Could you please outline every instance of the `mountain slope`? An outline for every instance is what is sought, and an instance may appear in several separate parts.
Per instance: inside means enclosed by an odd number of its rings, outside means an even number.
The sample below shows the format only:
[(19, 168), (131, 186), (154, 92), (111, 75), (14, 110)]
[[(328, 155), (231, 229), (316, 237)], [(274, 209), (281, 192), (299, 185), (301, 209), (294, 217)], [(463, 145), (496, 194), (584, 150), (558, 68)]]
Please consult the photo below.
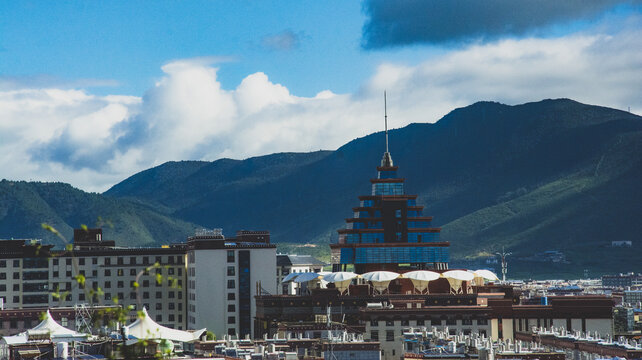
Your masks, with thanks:
[[(502, 243), (521, 257), (545, 250), (564, 250), (573, 265), (592, 266), (583, 254), (599, 254), (611, 240), (635, 240), (642, 229), (641, 222), (630, 221), (630, 214), (639, 212), (642, 198), (638, 186), (642, 157), (641, 144), (642, 122), (640, 117), (623, 111), (582, 104), (565, 98), (513, 106), (483, 102), (455, 110), (434, 124), (414, 124), (390, 132), (390, 147), (395, 164), (400, 166), (399, 174), (406, 178), (406, 192), (419, 194), (418, 202), (426, 206), (425, 214), (435, 216), (435, 224), (444, 226), (442, 239), (452, 242), (453, 259), (471, 258), (480, 253), (494, 252)], [(368, 179), (376, 175), (375, 167), (381, 158), (384, 138), (380, 132), (353, 141), (335, 151), (303, 164), (288, 168), (288, 172), (265, 181), (243, 181), (190, 175), (173, 190), (153, 181), (145, 185), (159, 190), (148, 194), (121, 191), (117, 195), (134, 197), (142, 202), (160, 203), (181, 219), (211, 227), (221, 227), (230, 232), (241, 228), (270, 229), (276, 242), (327, 242), (358, 203), (357, 196), (370, 193)], [(117, 185), (122, 189), (130, 180)], [(107, 194), (116, 196), (111, 189)]]
[(165, 244), (184, 240), (186, 235), (194, 232), (195, 225), (163, 215), (150, 208), (121, 199), (116, 199), (93, 193), (87, 193), (62, 183), (17, 182), (2, 180), (0, 184), (0, 238), (41, 238), (60, 247), (64, 246), (62, 239), (43, 229), (40, 224), (45, 223), (57, 229), (70, 242), (73, 236), (73, 228), (77, 228), (84, 224), (90, 227), (98, 225), (103, 227), (104, 239), (116, 239), (119, 245), (142, 246)]

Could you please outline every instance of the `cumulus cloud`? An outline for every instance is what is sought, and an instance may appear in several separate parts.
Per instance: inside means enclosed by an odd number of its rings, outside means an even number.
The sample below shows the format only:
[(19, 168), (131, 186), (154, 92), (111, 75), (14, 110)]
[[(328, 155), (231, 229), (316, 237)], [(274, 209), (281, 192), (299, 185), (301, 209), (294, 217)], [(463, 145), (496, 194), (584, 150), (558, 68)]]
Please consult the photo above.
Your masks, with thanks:
[(278, 51), (288, 51), (293, 50), (299, 47), (301, 40), (303, 36), (302, 33), (296, 33), (289, 29), (287, 29), (279, 33), (263, 37), (261, 43), (263, 47), (269, 50)]
[(508, 0), (404, 0), (400, 1), (368, 0), (363, 8), (368, 18), (363, 28), (362, 47), (369, 49), (421, 43), (441, 44), (464, 40), (492, 40), (504, 35), (523, 35), (542, 27), (580, 20), (592, 20), (605, 11), (620, 5), (641, 5), (641, 0), (595, 0), (591, 1), (575, 0), (526, 0), (522, 1)]
[(434, 57), (414, 66), (385, 63), (353, 94), (336, 94), (326, 89), (313, 97), (300, 97), (291, 93), (285, 85), (273, 83), (266, 74), (260, 72), (248, 75), (235, 89), (223, 89), (217, 77), (218, 66), (201, 58), (173, 61), (162, 67), (163, 76), (142, 98), (125, 96), (97, 96), (83, 90), (47, 88), (0, 89), (0, 165), (6, 178), (66, 181), (87, 190), (101, 191), (138, 171), (172, 160), (200, 159), (213, 160), (223, 157), (241, 158), (283, 151), (307, 151), (336, 148), (353, 139), (382, 129), (382, 92), (388, 90), (389, 121), (392, 127), (401, 127), (412, 122), (434, 122), (454, 108), (482, 100), (490, 100), (513, 104), (550, 98), (567, 97), (583, 102), (625, 109), (630, 105), (636, 113), (642, 106), (642, 34), (640, 26), (614, 35), (581, 34), (555, 39), (530, 38), (473, 45)]

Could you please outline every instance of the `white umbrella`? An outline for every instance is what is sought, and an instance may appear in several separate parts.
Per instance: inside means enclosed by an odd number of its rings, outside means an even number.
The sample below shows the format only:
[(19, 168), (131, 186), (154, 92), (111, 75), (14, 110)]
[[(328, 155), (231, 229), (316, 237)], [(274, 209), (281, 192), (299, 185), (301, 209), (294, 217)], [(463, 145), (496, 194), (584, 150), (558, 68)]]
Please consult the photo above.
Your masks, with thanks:
[(334, 283), (336, 289), (342, 294), (348, 289), (350, 284), (353, 278), (360, 276), (353, 272), (334, 272), (323, 276), (323, 280), (327, 282)]
[(449, 283), (451, 288), (451, 292), (455, 294), (462, 293), (462, 281), (469, 281), (473, 279), (474, 275), (466, 271), (460, 270), (452, 270), (442, 273), (442, 276), (447, 279)]
[(388, 288), (390, 281), (391, 281), (401, 276), (397, 273), (386, 271), (375, 271), (373, 272), (369, 272), (361, 275), (363, 279), (367, 280), (372, 282), (374, 289), (381, 293)]
[(481, 270), (477, 270), (472, 273), (477, 277), (483, 278), (483, 279), (491, 281), (497, 281), (499, 280), (496, 274), (491, 271), (482, 269)]
[(473, 280), (474, 276), (473, 274), (463, 270), (451, 270), (443, 273), (443, 277), (450, 278), (461, 281), (468, 281)]
[(401, 275), (399, 274), (394, 272), (384, 271), (372, 271), (374, 272), (369, 272), (361, 275), (362, 278), (368, 281), (378, 282), (391, 281), (399, 277)]
[(353, 272), (333, 272), (323, 276), (323, 280), (331, 283), (344, 281), (351, 280), (359, 275)]
[(302, 272), (304, 273), (299, 273), (299, 275), (292, 280), (296, 283), (301, 283), (310, 281), (318, 279), (321, 275), (317, 273), (311, 272)]
[(422, 270), (416, 270), (418, 271), (413, 271), (405, 273), (402, 276), (411, 280), (416, 290), (417, 290), (422, 294), (428, 287), (429, 282), (440, 278), (441, 274), (432, 271)]

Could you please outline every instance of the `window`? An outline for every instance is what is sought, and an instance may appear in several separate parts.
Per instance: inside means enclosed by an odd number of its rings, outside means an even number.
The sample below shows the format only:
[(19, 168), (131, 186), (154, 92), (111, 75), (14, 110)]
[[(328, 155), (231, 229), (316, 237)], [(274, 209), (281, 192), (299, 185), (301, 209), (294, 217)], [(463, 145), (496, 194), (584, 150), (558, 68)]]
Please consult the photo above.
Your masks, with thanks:
[(97, 265), (98, 263), (98, 258), (92, 258), (92, 263), (93, 265)]
[(175, 322), (175, 316), (174, 314), (170, 314), (169, 317), (169, 321), (173, 322), (174, 320)]
[(111, 265), (111, 259), (108, 257), (107, 256), (104, 260), (104, 265)]
[(395, 340), (394, 330), (387, 330), (386, 333), (386, 341), (390, 342)]
[(18, 284), (13, 284), (13, 291), (19, 291), (20, 289), (20, 285)]
[(143, 286), (145, 287), (149, 287), (149, 280), (143, 280)]
[(85, 264), (85, 258), (79, 258), (79, 265), (84, 266)]
[(143, 292), (143, 299), (149, 299), (150, 295), (149, 297), (149, 292)]
[[(6, 261), (2, 260), (1, 262), (0, 260), (0, 267), (6, 267)], [(59, 265), (59, 259), (53, 259), (53, 262), (52, 260), (53, 265)]]
[(19, 273), (20, 272), (14, 272), (13, 275), (13, 279), (18, 279), (20, 278)]
[(104, 287), (107, 288), (111, 288), (111, 282), (109, 281), (105, 281)]
[(13, 302), (15, 303), (19, 303), (20, 301), (19, 296), (14, 296), (13, 298)]
[(462, 319), (462, 325), (472, 325), (472, 319)]
[(136, 257), (130, 257), (130, 265), (135, 265), (137, 261), (136, 262)]
[(6, 291), (6, 285), (4, 284), (0, 284), (0, 291)]
[(20, 260), (13, 260), (13, 266), (16, 267), (20, 267)]
[(175, 308), (175, 303), (172, 302), (168, 304), (168, 309), (170, 310), (174, 310)]
[(157, 299), (161, 299), (162, 297), (162, 292), (158, 291), (156, 293), (156, 297)]
[(230, 276), (235, 276), (235, 267), (233, 266), (228, 266), (227, 269), (227, 275)]
[(92, 277), (97, 277), (98, 275), (98, 271), (96, 270), (92, 270)]
[(378, 320), (371, 320), (370, 322), (370, 326), (373, 326), (374, 327), (378, 326)]
[(227, 323), (230, 324), (235, 324), (235, 316), (228, 316), (228, 320)]
[(124, 288), (124, 282), (122, 281), (118, 281), (117, 283), (117, 287), (120, 288)]
[(175, 271), (175, 269), (173, 268), (168, 268), (168, 275), (174, 275)]
[(117, 257), (117, 265), (124, 265), (124, 259), (121, 257)]
[(401, 326), (409, 326), (409, 320), (401, 320)]
[(158, 322), (162, 322), (162, 315), (158, 314), (157, 316), (156, 314), (156, 321)]
[(235, 293), (228, 293), (227, 296), (227, 300), (235, 300)]
[(235, 260), (234, 251), (232, 250), (228, 250), (227, 253), (227, 261), (228, 263), (232, 263), (236, 261)]
[(162, 310), (162, 303), (156, 303), (156, 310)]
[(478, 319), (477, 322), (478, 325), (488, 325), (488, 320), (486, 319)]
[(423, 319), (418, 319), (416, 322), (417, 326), (425, 326), (425, 320)]
[(235, 305), (233, 304), (228, 304), (227, 309), (228, 312), (233, 312), (237, 311), (235, 309)]
[(162, 262), (162, 258), (161, 256), (157, 256), (155, 259), (156, 263), (161, 264)]
[(371, 331), (370, 337), (372, 341), (379, 341), (379, 332), (376, 330), (372, 330), (374, 331)]
[(447, 319), (446, 321), (446, 325), (448, 326), (452, 326), (457, 324), (457, 323), (456, 319)]
[(182, 311), (182, 303), (178, 303), (178, 310), (181, 311)]
[(235, 287), (235, 280), (231, 279), (227, 281), (227, 288), (230, 289), (234, 289)]
[(130, 299), (135, 300), (136, 298), (136, 292), (130, 292)]
[(105, 271), (104, 269), (104, 275), (107, 276), (111, 276), (111, 271), (110, 269), (106, 269)]
[(143, 256), (143, 263), (144, 265), (148, 265), (149, 263), (149, 259), (146, 255), (144, 258)]
[(183, 269), (182, 268), (178, 268), (178, 275), (181, 276), (182, 276), (183, 270), (182, 272)]
[(54, 271), (53, 273), (53, 277), (55, 278), (59, 277), (59, 273), (58, 271)]
[(109, 293), (105, 293), (104, 296), (105, 300), (111, 300), (111, 294)]
[(386, 322), (386, 326), (394, 326), (394, 321), (390, 320), (387, 320)]
[(168, 298), (174, 298), (175, 296), (175, 292), (173, 291), (169, 291), (168, 294)]
[(228, 332), (227, 330), (228, 335), (232, 335), (232, 336), (236, 335), (236, 332), (234, 328), (228, 328)]
[(132, 268), (131, 270), (130, 268), (130, 275), (132, 276), (136, 276), (137, 274), (136, 269)]
[(124, 272), (123, 269), (118, 269), (117, 271), (117, 275), (120, 276), (124, 276)]
[(85, 295), (84, 293), (80, 293), (79, 296), (79, 301), (84, 301), (85, 299)]

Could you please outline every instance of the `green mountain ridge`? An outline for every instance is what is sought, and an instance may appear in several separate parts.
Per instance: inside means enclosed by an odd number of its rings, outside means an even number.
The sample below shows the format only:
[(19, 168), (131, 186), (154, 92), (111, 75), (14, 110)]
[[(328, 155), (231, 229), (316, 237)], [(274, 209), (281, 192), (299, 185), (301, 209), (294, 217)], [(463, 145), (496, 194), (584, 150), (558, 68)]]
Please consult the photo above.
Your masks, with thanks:
[[(419, 195), (417, 202), (425, 207), (424, 214), (434, 216), (434, 225), (442, 227), (442, 240), (451, 242), (453, 265), (479, 262), (503, 246), (513, 252), (511, 269), (522, 276), (552, 274), (575, 276), (587, 269), (597, 272), (642, 271), (639, 259), (642, 224), (633, 214), (642, 214), (642, 117), (623, 111), (583, 104), (567, 99), (557, 99), (512, 106), (483, 101), (453, 111), (434, 124), (418, 123), (390, 131), (390, 150), (400, 175), (406, 179), (406, 193)], [(291, 244), (288, 249), (302, 249), (295, 244), (318, 243), (314, 251), (325, 250), (358, 202), (357, 196), (371, 193), (368, 179), (374, 177), (384, 149), (384, 134), (376, 133), (351, 141), (335, 151), (272, 154), (243, 160), (221, 159), (213, 162), (193, 161), (169, 162), (133, 175), (101, 195), (84, 193), (79, 190), (43, 190), (52, 184), (24, 183), (20, 191), (0, 182), (0, 197), (13, 193), (23, 215), (4, 215), (0, 204), (0, 237), (19, 236), (18, 229), (28, 234), (35, 221), (22, 221), (30, 216), (44, 218), (71, 227), (98, 215), (128, 229), (111, 232), (118, 243), (133, 243), (128, 233), (141, 237), (140, 244), (165, 243), (184, 240), (197, 226), (222, 227), (228, 236), (241, 229), (266, 229), (271, 231), (274, 242)], [(568, 263), (557, 264), (532, 261), (533, 255), (548, 250), (562, 251), (566, 256)], [(609, 246), (612, 240), (632, 240), (634, 248), (620, 249)], [(56, 201), (57, 197), (74, 201)]]

